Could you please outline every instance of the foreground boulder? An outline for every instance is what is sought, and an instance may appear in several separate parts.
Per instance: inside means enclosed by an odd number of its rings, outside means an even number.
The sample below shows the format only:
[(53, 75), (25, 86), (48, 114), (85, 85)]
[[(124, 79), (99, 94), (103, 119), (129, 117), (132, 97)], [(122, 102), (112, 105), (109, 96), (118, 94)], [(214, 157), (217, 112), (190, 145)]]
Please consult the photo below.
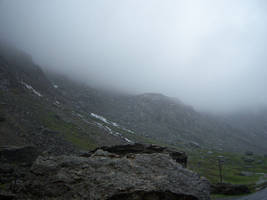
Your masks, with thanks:
[(205, 178), (201, 178), (195, 173), (184, 168), (172, 159), (170, 155), (162, 153), (144, 154), (137, 154), (130, 156), (122, 156), (98, 149), (90, 157), (72, 156), (68, 156), (46, 157), (40, 156), (32, 166), (30, 175), (17, 195), (18, 199), (44, 199), (48, 200), (53, 199), (62, 200), (68, 199), (91, 200), (154, 200), (209, 200), (209, 183)]
[[(185, 152), (179, 152), (169, 148), (155, 145), (149, 145), (136, 143), (134, 144), (121, 145), (111, 146), (106, 146), (100, 147), (91, 152), (92, 153), (88, 155), (90, 156), (93, 153), (100, 149), (102, 149), (102, 150), (122, 156), (128, 155), (139, 154), (143, 154), (162, 153), (169, 154), (172, 159), (179, 163), (184, 167), (188, 166), (187, 165), (187, 154), (186, 156)], [(85, 154), (85, 156), (87, 155), (89, 154)]]

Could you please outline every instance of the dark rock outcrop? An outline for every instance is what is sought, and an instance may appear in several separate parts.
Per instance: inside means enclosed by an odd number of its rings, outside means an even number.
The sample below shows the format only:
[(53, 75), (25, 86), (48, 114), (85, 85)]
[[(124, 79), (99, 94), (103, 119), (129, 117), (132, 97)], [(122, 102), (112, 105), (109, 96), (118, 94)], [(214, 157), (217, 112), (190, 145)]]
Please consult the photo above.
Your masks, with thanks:
[(16, 196), (14, 194), (4, 193), (3, 194), (0, 190), (0, 199), (3, 200), (14, 200)]
[(235, 185), (227, 183), (217, 183), (219, 184), (215, 184), (211, 185), (211, 193), (218, 194), (233, 195), (237, 195), (246, 194), (250, 193), (248, 186), (244, 185)]
[(13, 147), (8, 146), (4, 147), (0, 147), (0, 161), (7, 163), (24, 163), (25, 165), (29, 165), (31, 166), (34, 161), (35, 161), (39, 154), (38, 150), (34, 147), (33, 146), (17, 147)]
[(13, 193), (19, 192), (18, 191), (18, 190), (22, 185), (22, 183), (26, 181), (27, 178), (26, 178), (30, 171), (30, 169), (32, 165), (38, 156), (39, 154), (38, 150), (35, 147), (31, 146), (15, 147), (7, 146), (5, 147), (0, 147), (0, 186), (1, 184), (0, 193), (0, 199), (4, 199), (8, 200), (11, 199), (15, 199), (15, 195)]
[(98, 149), (90, 157), (70, 156), (45, 157), (40, 156), (33, 165), (31, 169), (31, 173), (18, 194), (18, 199), (44, 199), (48, 200), (56, 199), (61, 200), (65, 199), (94, 200), (132, 200), (151, 199), (155, 200), (160, 199), (172, 200), (172, 199), (195, 200), (209, 200), (209, 184), (207, 180), (198, 176), (197, 174), (184, 168), (170, 157), (170, 155), (164, 153), (142, 154), (136, 154), (132, 157), (126, 156), (121, 157), (116, 154)]
[(0, 117), (0, 122), (4, 122), (6, 120), (5, 117), (1, 116)]
[[(134, 144), (122, 145), (110, 146), (106, 146), (100, 147), (91, 152), (91, 154), (95, 152), (100, 149), (101, 149), (104, 151), (105, 151), (116, 154), (120, 156), (124, 156), (128, 155), (130, 156), (133, 154), (146, 154), (161, 153), (165, 153), (170, 155), (170, 157), (178, 163), (185, 167), (187, 166), (187, 154), (186, 156), (185, 152), (179, 152), (166, 147), (163, 147), (155, 145), (148, 145), (136, 143)], [(85, 158), (87, 156), (90, 156), (90, 154), (84, 154)]]

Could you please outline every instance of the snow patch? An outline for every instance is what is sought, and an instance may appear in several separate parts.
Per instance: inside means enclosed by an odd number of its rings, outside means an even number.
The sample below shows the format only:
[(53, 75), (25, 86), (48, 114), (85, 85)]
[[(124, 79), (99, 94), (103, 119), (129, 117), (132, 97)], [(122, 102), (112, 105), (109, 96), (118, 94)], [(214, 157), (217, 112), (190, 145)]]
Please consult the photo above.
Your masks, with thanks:
[(115, 127), (119, 127), (119, 125), (117, 123), (113, 122), (110, 123)]
[(76, 114), (77, 116), (81, 118), (84, 118), (81, 114), (77, 113)]
[(129, 138), (124, 138), (125, 141), (129, 143), (134, 143), (134, 142), (128, 139)]
[(22, 81), (21, 83), (28, 89), (30, 90), (36, 95), (40, 97), (41, 97), (43, 96), (30, 85)]
[(100, 128), (104, 129), (104, 126), (100, 123), (97, 122), (96, 125)]
[(105, 130), (110, 134), (114, 136), (118, 137), (124, 140), (128, 143), (132, 143), (130, 144), (135, 143), (129, 139), (125, 137), (120, 133), (118, 132), (114, 132), (110, 127), (102, 125), (103, 124), (97, 123), (95, 124), (99, 125), (97, 126)]
[(95, 118), (100, 120), (105, 123), (113, 126), (114, 127), (121, 128), (121, 129), (130, 133), (134, 134), (134, 132), (128, 129), (121, 127), (118, 123), (107, 120), (105, 117), (98, 115), (94, 113), (91, 113), (90, 115)]
[(134, 132), (128, 129), (124, 128), (122, 129), (130, 133), (134, 134)]
[(109, 131), (107, 132), (111, 132), (109, 133), (113, 134), (112, 130), (107, 126), (104, 127)]
[(104, 122), (108, 124), (109, 124), (109, 123), (106, 118), (105, 118), (102, 116), (92, 113), (91, 112), (91, 116)]
[[(108, 126), (102, 124), (98, 122), (96, 122), (96, 125), (100, 128), (104, 129), (105, 130), (110, 134), (114, 136), (116, 136), (124, 140), (128, 143), (135, 143), (129, 139), (125, 137), (120, 133), (119, 132), (115, 132)], [(130, 133), (134, 133), (134, 132), (125, 128), (122, 128), (120, 126), (120, 125), (114, 122), (108, 120), (104, 117), (96, 114), (95, 113), (91, 113), (90, 115), (95, 118), (103, 122), (108, 125), (110, 125), (114, 127), (119, 128)]]

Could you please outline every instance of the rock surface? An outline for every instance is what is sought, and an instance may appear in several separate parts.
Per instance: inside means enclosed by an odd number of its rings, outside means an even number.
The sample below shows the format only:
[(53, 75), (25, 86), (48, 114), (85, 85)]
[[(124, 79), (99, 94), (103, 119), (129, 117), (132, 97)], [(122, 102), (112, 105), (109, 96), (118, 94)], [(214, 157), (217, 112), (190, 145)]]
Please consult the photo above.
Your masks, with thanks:
[(101, 149), (108, 152), (117, 154), (118, 155), (123, 156), (127, 155), (130, 156), (133, 154), (146, 154), (161, 153), (165, 153), (170, 155), (170, 157), (178, 163), (185, 167), (187, 166), (187, 154), (186, 156), (185, 152), (179, 152), (166, 147), (163, 147), (155, 145), (149, 145), (136, 143), (134, 144), (122, 145), (110, 146), (106, 146), (100, 147), (91, 152), (92, 153), (96, 152), (97, 150)]
[(198, 176), (197, 174), (184, 168), (170, 157), (170, 155), (162, 153), (144, 154), (136, 154), (133, 156), (122, 156), (99, 149), (89, 157), (73, 156), (59, 156), (55, 157), (51, 156), (41, 156), (36, 160), (31, 169), (31, 173), (18, 194), (18, 199), (56, 199), (61, 200), (65, 199), (114, 200), (140, 200), (144, 199), (163, 200), (181, 199), (186, 200), (209, 200), (209, 184), (207, 180)]

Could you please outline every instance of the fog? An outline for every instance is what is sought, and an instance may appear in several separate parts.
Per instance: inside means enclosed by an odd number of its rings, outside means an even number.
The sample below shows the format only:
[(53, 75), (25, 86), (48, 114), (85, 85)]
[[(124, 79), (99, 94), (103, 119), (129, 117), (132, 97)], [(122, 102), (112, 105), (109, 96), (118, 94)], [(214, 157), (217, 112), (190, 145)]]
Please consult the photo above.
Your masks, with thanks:
[(0, 40), (10, 41), (18, 47), (31, 54), (35, 62), (45, 68), (67, 74), (72, 77), (87, 82), (91, 85), (114, 88), (133, 93), (154, 92), (176, 97), (200, 110), (211, 111), (230, 111), (236, 109), (266, 105), (267, 99), (266, 87), (267, 83), (267, 2), (262, 0), (140, 0), (27, 0), (0, 0)]

